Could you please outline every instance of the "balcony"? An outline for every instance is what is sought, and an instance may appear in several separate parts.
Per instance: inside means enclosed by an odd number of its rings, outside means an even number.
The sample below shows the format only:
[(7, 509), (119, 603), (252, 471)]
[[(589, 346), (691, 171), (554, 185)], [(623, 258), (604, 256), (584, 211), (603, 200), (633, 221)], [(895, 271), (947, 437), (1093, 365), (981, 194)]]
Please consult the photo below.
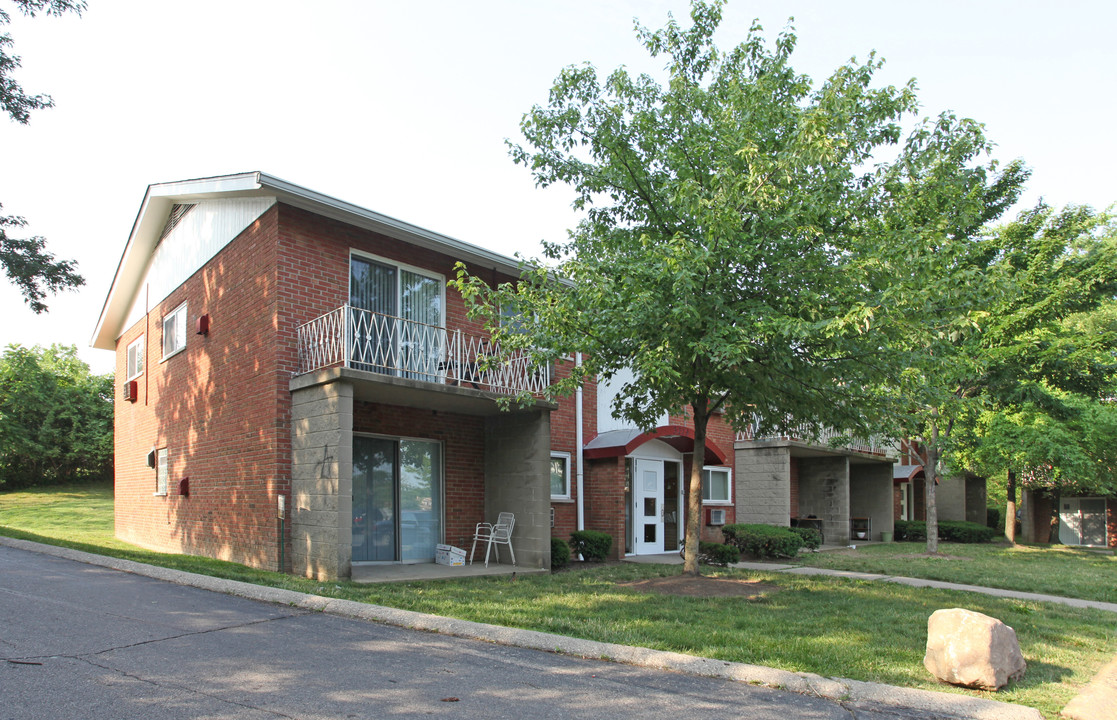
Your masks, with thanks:
[(454, 386), (503, 395), (530, 394), (540, 396), (549, 383), (549, 368), (534, 364), (528, 355), (519, 352), (498, 360), (499, 349), (486, 337), (373, 312), (345, 305), (297, 327), (298, 376), (327, 368), (342, 367), (425, 383)]
[(797, 442), (828, 447), (835, 447), (863, 454), (877, 455), (882, 457), (887, 456), (890, 449), (880, 438), (859, 439), (843, 442), (835, 446), (831, 442), (836, 438), (846, 438), (844, 434), (830, 428), (817, 429), (806, 423), (790, 428), (789, 432), (777, 435), (758, 435), (757, 430), (759, 423), (755, 421), (743, 431), (736, 433), (736, 442), (749, 441), (784, 441)]

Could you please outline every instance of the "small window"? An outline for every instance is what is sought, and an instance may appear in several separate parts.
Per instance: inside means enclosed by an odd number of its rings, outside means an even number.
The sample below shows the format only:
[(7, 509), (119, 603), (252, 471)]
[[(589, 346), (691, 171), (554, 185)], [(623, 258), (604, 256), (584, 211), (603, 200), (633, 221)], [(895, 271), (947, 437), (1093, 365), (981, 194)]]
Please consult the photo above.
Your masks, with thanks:
[(185, 349), (187, 324), (187, 305), (184, 303), (163, 318), (163, 360)]
[(553, 453), (551, 457), (550, 470), (550, 486), (552, 499), (567, 499), (571, 498), (570, 487), (570, 453)]
[(155, 495), (159, 495), (163, 496), (167, 495), (169, 469), (168, 448), (159, 448), (156, 452), (157, 485)]
[(131, 380), (141, 375), (144, 371), (145, 353), (145, 336), (141, 336), (130, 344), (127, 349), (127, 380)]
[(713, 503), (727, 503), (731, 502), (730, 491), (730, 471), (726, 468), (704, 468), (702, 476), (702, 501)]

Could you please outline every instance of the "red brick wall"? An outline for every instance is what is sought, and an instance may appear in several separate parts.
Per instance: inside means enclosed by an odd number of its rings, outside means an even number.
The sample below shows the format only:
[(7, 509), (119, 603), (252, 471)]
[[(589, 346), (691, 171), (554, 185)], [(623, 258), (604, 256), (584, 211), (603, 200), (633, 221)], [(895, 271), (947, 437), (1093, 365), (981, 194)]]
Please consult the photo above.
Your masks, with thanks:
[[(296, 327), (348, 302), (350, 249), (356, 250), (441, 275), (448, 281), (456, 276), (454, 268), (455, 259), (445, 254), (401, 242), (380, 234), (326, 218), (290, 206), (280, 205), (280, 217), (278, 273), (280, 281), (279, 332), (287, 341), (285, 356), (294, 368), (296, 359), (295, 334)], [(466, 318), (466, 310), (460, 294), (452, 288), (446, 287), (446, 328), (484, 334), (481, 325)], [(512, 281), (511, 277), (481, 268), (470, 268), (490, 283)]]
[[(567, 541), (571, 533), (577, 529), (577, 473), (580, 450), (577, 444), (577, 395), (572, 395), (559, 400), (559, 408), (550, 414), (551, 436), (551, 448), (553, 452), (564, 452), (570, 454), (570, 500), (556, 500), (551, 503), (554, 519), (553, 536)], [(582, 420), (583, 443), (589, 442), (596, 434), (596, 382), (588, 381), (583, 388), (583, 416)], [(555, 369), (556, 379), (569, 376), (573, 362), (559, 363)]]
[(610, 558), (617, 559), (623, 556), (625, 547), (625, 457), (616, 457), (586, 462), (585, 501), (586, 528), (609, 533), (614, 538)]
[[(275, 569), (278, 558), (277, 494), (289, 492), (290, 460), (289, 431), (282, 419), (290, 397), (277, 364), (276, 319), (277, 281), (275, 270), (277, 208), (269, 210), (119, 339), (117, 349), (115, 436), (116, 470), (115, 530), (119, 538), (152, 549), (210, 556)], [(187, 301), (188, 324), (185, 350), (162, 362), (162, 316)], [(122, 399), (127, 344), (146, 333), (145, 373), (138, 379), (139, 396), (135, 404)], [(168, 447), (169, 469), (168, 495), (155, 497), (156, 471), (146, 466), (146, 456), (151, 447)], [(212, 318), (208, 336), (194, 334), (195, 321), (202, 313)], [(189, 498), (178, 493), (179, 480), (189, 477)]]
[(439, 441), (443, 445), (445, 527), (443, 540), (447, 543), (468, 549), (477, 523), (484, 521), (484, 461), (485, 445), (484, 418), (427, 410), (362, 402), (356, 402), (354, 408), (354, 432), (407, 437)]
[(1107, 499), (1107, 521), (1108, 543), (1109, 547), (1117, 548), (1117, 499)]

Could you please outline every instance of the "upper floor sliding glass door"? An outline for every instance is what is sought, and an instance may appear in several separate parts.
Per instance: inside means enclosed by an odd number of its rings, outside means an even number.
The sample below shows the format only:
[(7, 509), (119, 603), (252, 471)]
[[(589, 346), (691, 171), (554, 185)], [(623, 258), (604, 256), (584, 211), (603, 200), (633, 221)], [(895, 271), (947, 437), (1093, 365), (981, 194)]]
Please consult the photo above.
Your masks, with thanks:
[(444, 280), (439, 276), (358, 255), (352, 255), (350, 261), (350, 347), (353, 366), (361, 369), (436, 382), (444, 370), (446, 339), (444, 316)]

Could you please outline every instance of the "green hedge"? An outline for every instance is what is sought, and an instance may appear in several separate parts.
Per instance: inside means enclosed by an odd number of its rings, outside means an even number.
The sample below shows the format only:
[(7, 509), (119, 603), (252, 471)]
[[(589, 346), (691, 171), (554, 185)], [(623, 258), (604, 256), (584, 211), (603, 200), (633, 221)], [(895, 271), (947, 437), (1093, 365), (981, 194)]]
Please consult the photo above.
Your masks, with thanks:
[(939, 536), (942, 540), (961, 543), (981, 543), (990, 542), (1002, 534), (996, 530), (987, 526), (976, 523), (960, 521), (940, 521), (939, 526)]
[(786, 527), (780, 527), (762, 524), (733, 524), (723, 526), (722, 531), (728, 544), (735, 546), (743, 554), (761, 558), (796, 557), (804, 542), (799, 534)]
[(818, 529), (811, 527), (793, 527), (789, 529), (800, 536), (803, 541), (803, 547), (812, 550), (817, 550), (821, 547), (822, 541), (822, 534)]
[(720, 543), (700, 542), (698, 560), (702, 564), (724, 567), (732, 563), (738, 562), (740, 558), (740, 552), (737, 547)]
[(585, 561), (598, 562), (603, 561), (608, 557), (613, 539), (608, 533), (592, 530), (583, 530), (572, 533), (570, 544), (575, 554), (580, 554)]
[(926, 540), (926, 523), (922, 521), (910, 521), (896, 520), (894, 530), (894, 537), (896, 541), (922, 541)]
[(570, 558), (570, 548), (568, 543), (559, 538), (552, 537), (551, 540), (551, 567), (552, 571), (564, 568), (568, 565)]
[[(963, 543), (979, 543), (990, 542), (1001, 534), (998, 530), (975, 523), (960, 521), (939, 521), (938, 536), (940, 541)], [(900, 541), (925, 541), (927, 537), (926, 523), (922, 521), (895, 521), (895, 540)]]

